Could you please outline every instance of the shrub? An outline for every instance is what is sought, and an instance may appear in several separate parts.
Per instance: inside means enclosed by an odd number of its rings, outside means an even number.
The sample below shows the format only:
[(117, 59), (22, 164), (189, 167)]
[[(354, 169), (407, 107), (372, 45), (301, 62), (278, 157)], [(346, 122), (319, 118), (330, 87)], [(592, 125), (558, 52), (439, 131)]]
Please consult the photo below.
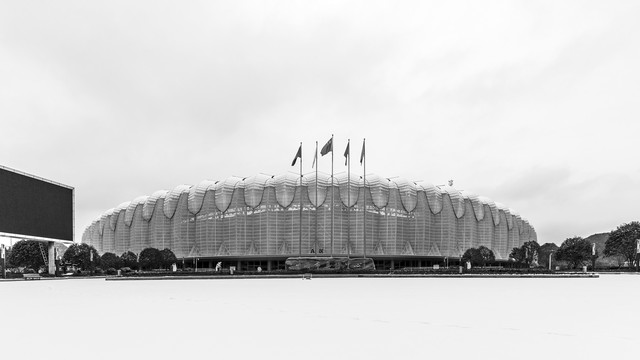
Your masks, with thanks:
[(73, 264), (85, 270), (92, 270), (100, 264), (100, 257), (97, 251), (94, 247), (84, 243), (80, 244), (74, 244), (69, 247), (65, 252), (63, 256), (63, 263)]
[(153, 248), (146, 248), (141, 251), (139, 258), (139, 263), (141, 268), (147, 270), (156, 269), (162, 266), (162, 253), (160, 250)]
[(41, 266), (46, 265), (41, 254), (41, 244), (35, 241), (29, 240), (22, 240), (14, 244), (11, 251), (7, 252), (7, 257), (6, 261), (11, 265), (17, 267), (23, 267), (32, 269), (36, 269)]
[(124, 267), (131, 268), (138, 266), (138, 257), (135, 253), (131, 251), (127, 251), (120, 256), (120, 258)]
[(106, 274), (109, 275), (115, 275), (117, 274), (117, 270), (115, 268), (111, 267), (106, 270)]
[(162, 266), (165, 268), (170, 268), (173, 263), (177, 263), (177, 259), (175, 255), (170, 249), (166, 248), (161, 251), (162, 261)]
[(109, 268), (119, 268), (123, 266), (125, 266), (124, 265), (120, 257), (115, 254), (110, 252), (107, 252), (102, 255), (101, 259), (103, 267), (108, 269)]

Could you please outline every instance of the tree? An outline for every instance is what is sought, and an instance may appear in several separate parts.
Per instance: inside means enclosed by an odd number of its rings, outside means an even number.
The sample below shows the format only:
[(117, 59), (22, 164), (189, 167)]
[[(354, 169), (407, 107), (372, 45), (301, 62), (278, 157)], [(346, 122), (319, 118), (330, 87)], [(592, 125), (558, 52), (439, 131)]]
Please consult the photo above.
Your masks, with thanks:
[(42, 255), (39, 242), (30, 240), (21, 240), (14, 244), (7, 256), (7, 262), (14, 266), (31, 268), (35, 270), (39, 269), (41, 266), (45, 266), (44, 260)]
[(84, 270), (93, 270), (100, 265), (100, 257), (97, 251), (94, 247), (84, 243), (79, 244), (74, 244), (69, 247), (64, 254), (62, 258), (64, 262), (73, 264)]
[(549, 258), (550, 254), (555, 253), (556, 253), (559, 248), (555, 243), (546, 243), (540, 246), (540, 247), (538, 259), (538, 263), (546, 268), (550, 267), (549, 266)]
[(560, 261), (567, 261), (570, 267), (574, 268), (582, 265), (591, 258), (591, 244), (587, 241), (580, 237), (572, 237), (574, 238), (569, 238), (564, 241), (556, 253), (556, 259)]
[(495, 261), (495, 256), (492, 250), (484, 246), (480, 246), (478, 249), (478, 252), (480, 256), (481, 261), (481, 265), (484, 267), (487, 263), (491, 263)]
[(109, 268), (113, 268), (118, 269), (122, 267), (122, 260), (115, 254), (110, 252), (106, 252), (101, 256), (101, 260), (103, 268), (107, 269)]
[(605, 243), (604, 255), (608, 257), (613, 256), (623, 256), (632, 265), (636, 257), (636, 239), (640, 239), (640, 222), (636, 221), (632, 222), (618, 226), (616, 230), (611, 231), (608, 239)]
[(525, 251), (525, 256), (524, 260), (527, 265), (530, 266), (533, 264), (537, 264), (539, 259), (539, 254), (540, 246), (537, 242), (533, 241), (529, 241), (524, 243), (521, 247)]
[(175, 255), (170, 249), (166, 248), (161, 251), (162, 259), (162, 266), (163, 268), (167, 268), (178, 261)]
[(130, 251), (127, 251), (120, 256), (122, 263), (124, 267), (135, 268), (138, 264), (138, 258), (136, 254)]
[(139, 257), (139, 263), (141, 268), (149, 270), (150, 269), (156, 269), (161, 267), (163, 262), (163, 257), (161, 251), (155, 248), (147, 248), (142, 250)]
[(509, 258), (519, 264), (523, 264), (526, 263), (525, 258), (525, 250), (521, 247), (514, 247), (511, 252), (509, 256)]
[(465, 262), (469, 262), (474, 266), (479, 266), (482, 262), (482, 256), (477, 248), (471, 248), (466, 250), (462, 257), (462, 261)]
[(495, 261), (495, 256), (493, 251), (484, 246), (481, 246), (477, 248), (471, 248), (465, 251), (462, 257), (463, 262), (469, 261), (473, 266), (486, 266), (487, 263)]
[(508, 258), (514, 259), (517, 263), (524, 264), (530, 267), (532, 263), (537, 263), (540, 246), (537, 242), (533, 241), (529, 241), (524, 243), (521, 247), (517, 248), (513, 248)]

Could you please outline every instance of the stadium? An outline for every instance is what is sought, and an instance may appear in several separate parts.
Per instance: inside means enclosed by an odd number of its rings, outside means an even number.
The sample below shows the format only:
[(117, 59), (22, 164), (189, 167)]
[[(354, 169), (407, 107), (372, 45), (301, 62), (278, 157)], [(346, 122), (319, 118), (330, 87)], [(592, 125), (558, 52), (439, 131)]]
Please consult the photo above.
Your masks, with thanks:
[(145, 248), (171, 249), (183, 264), (201, 269), (214, 267), (220, 261), (224, 267), (236, 266), (237, 270), (254, 270), (259, 266), (266, 270), (284, 269), (286, 258), (299, 256), (372, 257), (377, 269), (388, 269), (457, 263), (466, 249), (482, 246), (492, 249), (498, 262), (506, 262), (511, 249), (529, 241), (537, 241), (535, 229), (515, 211), (487, 198), (464, 191), (460, 192), (450, 185), (436, 186), (432, 184), (366, 174), (366, 187), (361, 177), (349, 179), (347, 175), (335, 175), (332, 183), (330, 175), (316, 173), (303, 176), (287, 173), (279, 176), (258, 175), (246, 178), (230, 177), (222, 181), (203, 181), (196, 186), (180, 185), (169, 191), (164, 190), (123, 203), (107, 211), (89, 225), (83, 233), (82, 242), (94, 246), (101, 255), (107, 252), (118, 254), (128, 251), (138, 254)]

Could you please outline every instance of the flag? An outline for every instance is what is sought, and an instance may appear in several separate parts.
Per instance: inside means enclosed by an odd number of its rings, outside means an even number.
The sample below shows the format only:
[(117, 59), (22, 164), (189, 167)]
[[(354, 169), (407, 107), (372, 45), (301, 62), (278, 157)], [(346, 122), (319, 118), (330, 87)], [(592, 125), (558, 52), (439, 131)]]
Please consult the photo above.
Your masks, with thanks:
[(321, 152), (321, 156), (323, 156), (327, 154), (328, 152), (332, 152), (333, 150), (332, 142), (333, 138), (333, 137), (322, 147)]
[(291, 165), (292, 166), (294, 166), (295, 165), (298, 158), (302, 159), (301, 158), (302, 154), (302, 146), (301, 144), (295, 156)]
[(596, 254), (596, 244), (594, 243), (592, 243), (592, 256), (595, 256)]
[(360, 159), (360, 164), (362, 165), (364, 160), (365, 154), (365, 143), (363, 139), (363, 143)]
[(5, 257), (5, 251), (4, 244), (1, 244), (0, 253), (0, 259), (4, 259)]
[(636, 239), (636, 254), (640, 254), (640, 239)]
[(344, 153), (345, 161), (345, 166), (347, 165), (348, 161), (349, 154), (350, 150), (349, 151), (350, 144), (348, 143)]
[(317, 160), (317, 140), (316, 142), (316, 150), (314, 155), (313, 164), (312, 162), (312, 167), (313, 169), (315, 165)]

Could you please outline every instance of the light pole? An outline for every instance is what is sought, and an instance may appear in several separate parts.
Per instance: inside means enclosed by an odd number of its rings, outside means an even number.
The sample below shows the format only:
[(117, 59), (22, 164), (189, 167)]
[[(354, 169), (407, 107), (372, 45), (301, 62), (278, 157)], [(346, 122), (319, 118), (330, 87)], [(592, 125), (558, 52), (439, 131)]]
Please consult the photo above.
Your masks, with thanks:
[(3, 271), (2, 278), (5, 279), (6, 279), (6, 263), (5, 256), (6, 258), (5, 246), (4, 244), (0, 244), (0, 251), (2, 259), (2, 267)]
[(592, 271), (595, 271), (596, 255), (597, 255), (596, 250), (596, 244), (594, 243), (592, 243)]
[(640, 271), (640, 256), (638, 256), (640, 253), (640, 239), (636, 239), (636, 272)]

